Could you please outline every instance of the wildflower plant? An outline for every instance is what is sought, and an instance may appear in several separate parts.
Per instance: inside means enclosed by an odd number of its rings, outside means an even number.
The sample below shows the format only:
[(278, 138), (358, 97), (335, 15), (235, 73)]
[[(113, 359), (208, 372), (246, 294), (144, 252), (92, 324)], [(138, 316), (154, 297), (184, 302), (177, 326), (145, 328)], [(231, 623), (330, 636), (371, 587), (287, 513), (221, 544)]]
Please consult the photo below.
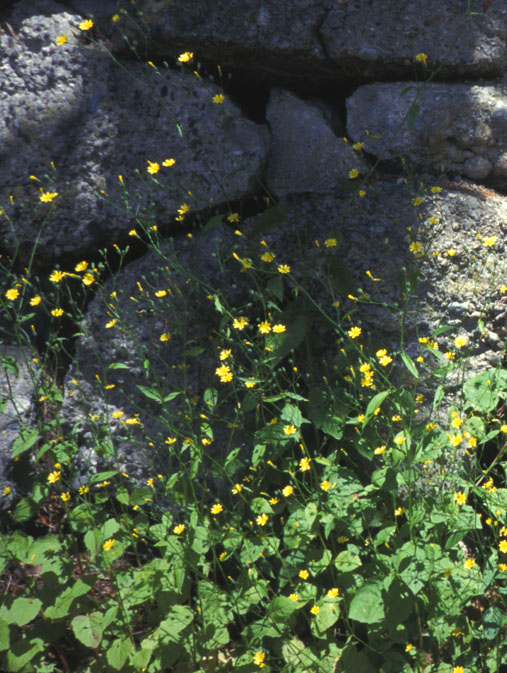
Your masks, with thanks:
[[(319, 262), (308, 271), (302, 259), (283, 257), (273, 232), (287, 217), (282, 208), (270, 198), (268, 207), (248, 222), (226, 203), (180, 241), (165, 238), (148, 209), (137, 215), (135, 226), (106, 253), (39, 275), (36, 247), (22, 273), (13, 259), (2, 259), (3, 340), (20, 344), (36, 399), (36, 420), (20, 417), (20, 432), (11, 449), (14, 462), (25, 465), (32, 482), (22, 491), (6, 486), (0, 550), (0, 663), (7, 671), (145, 672), (176, 671), (351, 671), (498, 671), (507, 656), (505, 637), (507, 558), (506, 421), (507, 370), (500, 365), (468, 378), (469, 342), (458, 325), (446, 325), (417, 339), (417, 352), (407, 352), (405, 334), (420, 265), (428, 262), (432, 241), (412, 232), (408, 248), (411, 264), (402, 278), (402, 301), (394, 307), (375, 289), (368, 293), (356, 285), (343, 259), (339, 226), (314, 250)], [(397, 312), (402, 330), (398, 345), (384, 343), (363, 324), (360, 309), (370, 305)], [(142, 168), (144, 179), (156, 181), (179, 157), (148, 157)], [(135, 261), (127, 265), (131, 240), (145, 245), (152, 272), (137, 276)], [(79, 348), (97, 355), (92, 377), (79, 376)], [(63, 186), (48, 183), (37, 200), (54, 209)], [(19, 375), (17, 360), (1, 355), (7, 381)], [(175, 59), (175, 68), (194, 68), (196, 56), (188, 50)], [(81, 408), (82, 416), (72, 427), (64, 410), (69, 403)], [(204, 248), (212, 262), (204, 275), (195, 263)], [(193, 208), (184, 200), (173, 217), (181, 224)], [(134, 208), (126, 185), (119, 205), (128, 215)], [(366, 181), (356, 194), (357, 173), (351, 172), (352, 198), (363, 198)], [(432, 65), (424, 52), (414, 56), (421, 69)], [(366, 274), (374, 289), (380, 281), (373, 269)], [(227, 96), (217, 94), (210, 104), (223, 105)], [(111, 340), (102, 351), (95, 335)], [(93, 21), (85, 20), (79, 29), (95, 30)], [(450, 402), (448, 380), (458, 381)], [(420, 195), (414, 192), (412, 208), (421, 207)], [(122, 357), (108, 359), (108, 348)], [(75, 359), (66, 377), (61, 370)], [(494, 240), (484, 243), (494, 255)], [(300, 238), (301, 250), (313, 244)]]

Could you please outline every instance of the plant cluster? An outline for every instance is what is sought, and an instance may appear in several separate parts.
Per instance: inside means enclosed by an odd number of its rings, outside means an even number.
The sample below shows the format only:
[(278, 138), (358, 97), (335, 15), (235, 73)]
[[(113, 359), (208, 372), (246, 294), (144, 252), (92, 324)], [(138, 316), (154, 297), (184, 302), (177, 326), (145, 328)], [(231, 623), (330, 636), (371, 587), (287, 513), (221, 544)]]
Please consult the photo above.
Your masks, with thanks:
[[(235, 211), (224, 208), (188, 238), (188, 246), (220, 224), (234, 229), (236, 243), (231, 250), (216, 250), (222, 268), (242, 277), (248, 299), (232, 306), (222, 288), (209, 286), (168, 247), (153, 221), (140, 212), (129, 235), (147, 245), (168, 272), (165, 285), (153, 278), (137, 278), (139, 310), (132, 321), (116, 283), (128, 246), (115, 246), (119, 262), (113, 271), (105, 259), (52, 270), (44, 279), (36, 271), (36, 247), (21, 273), (12, 259), (4, 259), (0, 302), (6, 320), (5, 343), (14, 336), (23, 347), (39, 413), (33, 423), (23, 425), (11, 451), (14, 462), (26, 460), (33, 481), (24, 493), (16, 492), (2, 523), (0, 554), (0, 668), (11, 672), (139, 673), (236, 671), (245, 673), (264, 671), (327, 673), (357, 671), (449, 673), (499, 672), (507, 656), (506, 628), (507, 558), (506, 422), (507, 369), (500, 367), (466, 378), (470, 344), (455, 325), (419, 337), (419, 357), (411, 357), (402, 344), (393, 350), (366, 333), (354, 303), (327, 272), (341, 263), (339, 234), (332, 232), (322, 245), (323, 262), (316, 275), (331, 294), (329, 311), (291, 271), (295, 260), (278, 258), (264, 238)], [(64, 389), (53, 368), (69, 345), (61, 321), (86, 338), (85, 305), (92, 290), (108, 314), (103, 330), (136, 341), (136, 321), (163, 313), (164, 302), (180, 292), (174, 273), (189, 281), (196, 313), (212, 311), (216, 318), (200, 344), (186, 343), (184, 314), (172, 318), (150, 344), (136, 343), (146, 379), (138, 387), (165, 430), (164, 437), (147, 433), (142, 408), (132, 414), (118, 407), (90, 420), (99, 470), (77, 471), (80, 437), (59, 415)], [(183, 344), (180, 372), (211, 353), (214, 362), (201, 390), (167, 385), (174, 380), (169, 364), (165, 378), (150, 363), (180, 339)], [(162, 460), (142, 479), (129, 477), (118, 454), (124, 439)], [(57, 209), (60, 187), (51, 174), (42, 177), (38, 208)], [(443, 422), (434, 420), (444, 398), (446, 379), (457, 372), (462, 382)], [(325, 374), (313, 367), (312, 322), (317, 320), (325, 342)], [(177, 163), (178, 157), (148, 157), (144, 170), (157, 189), (157, 175)], [(105, 363), (100, 382), (105, 410), (113, 384), (110, 375), (122, 362)], [(411, 241), (415, 274), (424, 257), (424, 242)], [(353, 173), (351, 198), (361, 198), (368, 183)], [(2, 354), (2, 366), (9, 376), (19, 375), (16, 359)], [(277, 223), (277, 206), (264, 212), (264, 225)], [(191, 207), (183, 200), (175, 219), (183, 223)], [(193, 54), (185, 51), (176, 62), (192, 68)], [(47, 330), (46, 347), (37, 349), (37, 332)], [(127, 214), (130, 189), (120, 175)], [(78, 379), (67, 382), (72, 394), (82, 385)], [(417, 358), (434, 362), (424, 373)], [(79, 29), (90, 32), (94, 22), (86, 20)], [(214, 97), (210, 104), (221, 105), (225, 97)], [(11, 203), (1, 213), (8, 220)], [(10, 486), (0, 496), (12, 498)], [(390, 310), (407, 311), (406, 303)]]

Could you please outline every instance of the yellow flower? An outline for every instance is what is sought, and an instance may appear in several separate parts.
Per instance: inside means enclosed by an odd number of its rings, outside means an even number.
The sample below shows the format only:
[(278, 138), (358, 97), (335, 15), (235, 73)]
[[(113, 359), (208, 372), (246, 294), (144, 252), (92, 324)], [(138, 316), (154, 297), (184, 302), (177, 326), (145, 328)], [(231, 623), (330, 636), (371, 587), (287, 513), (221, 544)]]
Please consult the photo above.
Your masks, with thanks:
[(8, 300), (13, 301), (19, 296), (19, 290), (15, 289), (16, 288), (11, 288), (5, 292), (5, 296)]
[(188, 51), (179, 55), (177, 60), (181, 63), (186, 63), (192, 60), (194, 56), (194, 52), (188, 52)]
[(272, 262), (275, 258), (275, 254), (274, 254), (270, 252), (266, 252), (261, 255), (261, 260), (268, 263)]
[(352, 148), (356, 151), (358, 151), (362, 150), (364, 146), (364, 142), (358, 142), (354, 144), (353, 144)]
[(278, 268), (279, 273), (283, 274), (287, 274), (290, 273), (291, 269), (289, 265), (285, 264), (281, 264), (283, 265), (279, 265)]
[(405, 511), (403, 507), (399, 507), (395, 509), (394, 514), (396, 516), (401, 516), (404, 512)]
[(287, 485), (282, 489), (282, 493), (284, 497), (288, 497), (293, 494), (294, 490), (292, 486), (291, 485)]
[(405, 648), (405, 651), (408, 652), (410, 652), (413, 648), (413, 644), (409, 643), (408, 642)]
[(115, 14), (111, 17), (111, 21), (114, 23), (120, 22), (121, 18), (119, 14)]
[(256, 518), (256, 523), (260, 526), (265, 526), (269, 519), (269, 517), (265, 512), (264, 514), (258, 515)]
[[(239, 221), (240, 218), (238, 213), (236, 212), (234, 213), (232, 213), (227, 216), (227, 220), (232, 223), (236, 222), (240, 222)], [(241, 235), (241, 232), (235, 232), (236, 234)]]
[(330, 239), (326, 239), (324, 242), (325, 247), (333, 247), (337, 246), (337, 240), (334, 238), (328, 238)]
[(299, 463), (299, 467), (300, 471), (306, 471), (310, 470), (310, 463), (311, 459), (307, 457), (304, 457), (300, 459)]
[(416, 61), (423, 63), (425, 66), (427, 63), (427, 59), (428, 57), (426, 53), (420, 52), (422, 53), (418, 53), (415, 57)]
[(113, 319), (106, 323), (105, 328), (108, 329), (109, 329), (115, 326), (117, 322), (117, 319)]
[(374, 451), (374, 455), (381, 455), (386, 449), (386, 445), (384, 445), (377, 447)]
[(217, 104), (221, 104), (224, 102), (225, 98), (224, 94), (215, 94), (217, 95), (213, 96), (213, 103)]
[(225, 365), (219, 366), (221, 367), (216, 368), (215, 373), (219, 377), (221, 382), (230, 382), (233, 378), (233, 374), (231, 371), (229, 366), (224, 364)]
[(55, 317), (60, 317), (64, 313), (63, 309), (59, 308), (57, 308), (52, 310), (51, 311), (51, 315), (53, 315)]
[(236, 318), (234, 318), (233, 323), (233, 328), (242, 331), (248, 323), (249, 322), (248, 318), (244, 317)]
[(348, 173), (350, 179), (354, 179), (358, 177), (359, 173), (360, 172), (356, 169), (353, 169), (349, 171), (349, 175)]
[(179, 535), (184, 532), (185, 528), (185, 525), (183, 524), (177, 524), (173, 529), (173, 533), (177, 535)]
[(328, 491), (331, 486), (331, 483), (327, 480), (325, 480), (321, 482), (320, 486), (321, 490), (326, 491)]
[(338, 596), (339, 594), (339, 588), (335, 587), (332, 588), (327, 591), (327, 596), (330, 598), (334, 598)]
[(507, 433), (507, 424), (502, 424), (500, 428), (500, 431), (504, 433)]
[(417, 207), (417, 206), (421, 205), (421, 204), (423, 201), (422, 197), (418, 196), (413, 199), (412, 204)]
[(278, 323), (278, 324), (273, 325), (272, 331), (277, 334), (278, 334), (282, 333), (286, 331), (286, 326), (282, 324)]
[(49, 280), (54, 283), (59, 283), (66, 274), (63, 272), (58, 270), (54, 270), (49, 277)]
[(165, 342), (169, 341), (171, 337), (171, 333), (169, 332), (165, 332), (160, 335), (160, 341)]
[(348, 334), (350, 338), (354, 339), (360, 336), (362, 331), (360, 327), (356, 326), (355, 326), (348, 330), (347, 334)]
[(82, 283), (88, 286), (89, 285), (91, 285), (95, 280), (95, 278), (92, 273), (86, 273), (82, 278)]
[(89, 30), (93, 27), (94, 23), (91, 19), (87, 19), (80, 22), (78, 26), (80, 30), (85, 31)]
[(270, 332), (272, 328), (268, 321), (264, 321), (259, 324), (258, 329), (261, 334), (266, 334)]
[(310, 610), (311, 614), (316, 615), (318, 615), (320, 611), (320, 607), (318, 605), (314, 605)]
[(305, 569), (299, 571), (298, 575), (301, 579), (306, 580), (309, 578), (309, 571)]
[(497, 239), (496, 236), (492, 236), (488, 237), (484, 237), (482, 240), (484, 244), (485, 245), (489, 247), (493, 246), (496, 242)]
[(86, 261), (81, 261), (75, 266), (75, 270), (76, 272), (80, 272), (85, 271), (88, 267), (88, 262)]
[(499, 543), (499, 551), (503, 553), (507, 553), (507, 540), (501, 540)]
[(465, 504), (467, 499), (466, 494), (462, 492), (456, 492), (454, 495), (454, 499), (456, 503), (461, 506)]
[(296, 602), (299, 600), (299, 597), (297, 593), (293, 593), (289, 595), (288, 598), (293, 601)]
[(111, 416), (116, 419), (121, 418), (124, 414), (124, 412), (120, 410), (119, 410), (112, 412)]
[(400, 434), (393, 440), (394, 442), (394, 443), (400, 446), (406, 441), (406, 438), (404, 434)]
[(220, 353), (219, 358), (221, 361), (225, 360), (229, 357), (231, 353), (231, 349), (223, 349)]
[(56, 41), (56, 45), (59, 46), (60, 46), (66, 43), (67, 42), (67, 38), (65, 34), (61, 34), (57, 36)]
[(41, 202), (50, 202), (54, 200), (58, 195), (58, 193), (54, 192), (56, 193), (44, 192), (41, 188), (41, 194), (39, 198)]
[(148, 160), (147, 163), (148, 163), (147, 170), (150, 174), (156, 174), (160, 169), (160, 164), (156, 162), (152, 162)]
[(7, 486), (2, 493), (2, 496), (6, 496), (10, 494), (11, 490), (12, 490), (10, 486)]
[(461, 336), (457, 336), (454, 340), (454, 343), (455, 347), (459, 349), (467, 345), (468, 341), (468, 338), (464, 335), (459, 335)]
[(469, 558), (464, 561), (464, 568), (468, 569), (472, 569), (475, 565), (475, 561), (474, 560)]
[(283, 430), (284, 434), (288, 435), (292, 435), (296, 433), (297, 432), (297, 428), (294, 425), (290, 424), (285, 426), (284, 426)]
[(422, 245), (421, 243), (416, 241), (417, 242), (413, 242), (409, 245), (409, 249), (414, 255), (418, 255), (421, 251), (422, 249)]
[(104, 551), (108, 551), (111, 550), (115, 543), (115, 540), (113, 539), (109, 539), (105, 541), (103, 545), (103, 549)]
[(231, 492), (235, 495), (239, 494), (242, 490), (243, 487), (242, 486), (240, 483), (236, 483), (232, 489), (231, 488)]
[(253, 663), (261, 668), (265, 666), (264, 659), (265, 661), (265, 656), (266, 656), (264, 651), (258, 651), (260, 652), (256, 652), (253, 658)]
[(60, 479), (61, 473), (60, 471), (56, 470), (55, 470), (48, 475), (47, 480), (49, 483), (54, 483)]
[(216, 515), (222, 512), (223, 511), (223, 507), (220, 503), (216, 503), (218, 504), (215, 504), (210, 508), (211, 514)]
[(60, 495), (62, 501), (67, 502), (69, 499), (70, 501), (71, 496), (69, 492), (65, 492)]

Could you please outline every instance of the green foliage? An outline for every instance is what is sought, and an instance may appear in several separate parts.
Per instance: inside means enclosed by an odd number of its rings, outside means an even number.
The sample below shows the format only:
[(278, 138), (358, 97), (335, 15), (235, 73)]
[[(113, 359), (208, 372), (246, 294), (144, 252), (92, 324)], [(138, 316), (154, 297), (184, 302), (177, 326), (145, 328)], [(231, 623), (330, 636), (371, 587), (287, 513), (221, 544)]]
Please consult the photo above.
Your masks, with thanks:
[[(66, 344), (55, 322), (46, 353), (35, 353), (26, 326), (38, 310), (49, 320), (64, 302), (79, 334), (88, 336), (82, 319), (83, 287), (94, 289), (114, 315), (106, 328), (135, 342), (136, 327), (103, 290), (107, 262), (78, 264), (73, 271), (52, 273), (54, 290), (47, 294), (30, 267), (21, 278), (6, 266), (0, 301), (23, 348), (41, 408), (37, 424), (22, 427), (11, 451), (14, 460), (31, 456), (35, 483), (12, 503), (0, 537), (0, 668), (10, 672), (74, 671), (78, 673), (143, 672), (277, 671), (284, 673), (384, 672), (496, 672), (506, 658), (507, 490), (499, 486), (506, 473), (505, 453), (507, 426), (496, 413), (507, 396), (507, 370), (499, 367), (466, 380), (467, 354), (460, 344), (447, 360), (438, 350), (436, 338), (458, 328), (449, 326), (421, 339), (419, 356), (388, 349), (352, 322), (357, 309), (353, 295), (347, 313), (328, 313), (289, 269), (278, 266), (266, 244), (263, 264), (256, 264), (258, 239), (286, 222), (287, 214), (274, 204), (243, 230), (234, 251), (215, 250), (223, 271), (237, 272), (239, 260), (249, 299), (243, 306), (231, 306), (219, 288), (211, 288), (189, 269), (182, 269), (177, 256), (139, 216), (137, 233), (159, 256), (161, 268), (177, 269), (194, 289), (195, 312), (214, 306), (218, 324), (200, 343), (186, 339), (183, 315), (174, 316), (174, 330), (160, 334), (161, 340), (183, 338), (183, 364), (212, 354), (217, 359), (214, 380), (205, 382), (199, 395), (186, 387), (167, 394), (163, 379), (155, 375), (156, 350), (136, 340), (145, 383), (136, 385), (153, 414), (166, 422), (168, 473), (135, 480), (121, 470), (113, 421), (139, 450), (161, 441), (146, 434), (138, 417), (123, 418), (120, 410), (96, 419), (91, 439), (104, 467), (76, 483), (77, 429), (67, 430), (59, 413), (63, 394), (48, 368), (52, 357), (60, 358)], [(337, 236), (319, 271), (323, 285), (344, 303), (354, 290), (353, 276), (341, 258)], [(315, 373), (312, 351), (313, 326), (319, 319), (326, 344), (337, 344), (326, 352), (325, 375)], [(433, 421), (443, 402), (451, 374), (461, 382), (446, 421)], [(220, 212), (208, 219), (203, 231), (239, 220), (239, 214)], [(154, 279), (138, 279), (150, 288), (143, 311), (160, 311), (152, 297), (160, 288)], [(19, 374), (15, 359), (2, 356), (3, 370), (12, 377)], [(123, 362), (104, 364), (102, 375), (129, 369)], [(416, 364), (423, 355), (435, 363), (431, 373)], [(420, 108), (414, 101), (408, 117), (409, 127), (415, 123)], [(429, 416), (419, 421), (419, 406), (424, 402)], [(416, 263), (405, 286), (417, 280)], [(183, 412), (165, 412), (181, 401)], [(117, 248), (121, 268), (127, 249)], [(57, 187), (48, 182), (47, 194), (57, 193)], [(220, 455), (213, 448), (218, 442), (226, 448)], [(108, 387), (101, 388), (106, 409)]]

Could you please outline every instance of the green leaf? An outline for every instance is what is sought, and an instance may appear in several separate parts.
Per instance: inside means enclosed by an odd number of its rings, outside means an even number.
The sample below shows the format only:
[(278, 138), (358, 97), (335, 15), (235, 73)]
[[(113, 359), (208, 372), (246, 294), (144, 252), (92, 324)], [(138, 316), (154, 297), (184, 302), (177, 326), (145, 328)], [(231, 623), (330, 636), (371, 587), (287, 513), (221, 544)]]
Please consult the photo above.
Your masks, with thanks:
[(334, 562), (335, 567), (341, 572), (351, 572), (357, 568), (362, 565), (361, 561), (359, 556), (350, 551), (346, 550), (339, 553)]
[(38, 614), (43, 603), (38, 599), (22, 597), (15, 599), (6, 616), (8, 623), (13, 623), (19, 626), (24, 626), (33, 620)]
[(0, 618), (0, 651), (10, 650), (10, 635), (8, 623), (4, 619)]
[(268, 293), (272, 295), (276, 299), (280, 302), (282, 301), (283, 297), (284, 290), (282, 278), (279, 276), (275, 276), (268, 281), (267, 288)]
[(209, 219), (208, 221), (200, 231), (198, 235), (202, 236), (218, 226), (222, 222), (224, 218), (224, 214), (217, 214)]
[(130, 369), (129, 365), (127, 365), (124, 363), (110, 363), (107, 368), (115, 370), (116, 369)]
[[(346, 263), (339, 256), (335, 255), (326, 260), (325, 269), (325, 274), (330, 281), (335, 292), (344, 295), (350, 294), (353, 289), (354, 285), (352, 274)], [(355, 187), (352, 183), (351, 185), (355, 190)]]
[(362, 426), (363, 430), (364, 429), (374, 414), (376, 410), (388, 396), (390, 393), (389, 389), (375, 395), (370, 401), (368, 405), (365, 413), (365, 417)]
[(20, 436), (13, 443), (11, 456), (13, 459), (20, 455), (31, 448), (37, 441), (39, 437), (39, 433), (38, 429), (34, 428), (34, 429), (22, 431)]
[(414, 378), (417, 379), (419, 378), (419, 374), (417, 369), (413, 361), (408, 354), (404, 353), (401, 353), (401, 358), (407, 369)]
[(73, 618), (71, 622), (72, 629), (75, 636), (81, 643), (87, 647), (96, 649), (99, 646), (102, 639), (103, 631), (105, 627), (103, 614), (97, 611), (96, 611), (86, 615), (79, 615)]
[(298, 609), (303, 603), (299, 601), (294, 601), (285, 596), (279, 596), (272, 600), (268, 607), (268, 615), (275, 623), (282, 622), (290, 617), (296, 609)]
[(376, 583), (370, 583), (362, 586), (354, 596), (350, 604), (348, 618), (367, 624), (373, 624), (381, 621), (385, 618), (384, 603), (380, 585)]
[(273, 510), (271, 506), (266, 498), (257, 497), (252, 499), (250, 506), (253, 513), (256, 514), (260, 514), (264, 513), (268, 514), (272, 514)]
[(487, 413), (495, 409), (501, 396), (504, 397), (507, 389), (507, 369), (498, 370), (490, 369), (466, 381), (463, 387), (464, 394), (468, 403), (467, 406), (471, 407), (475, 410)]
[(312, 619), (311, 624), (312, 632), (314, 632), (317, 637), (323, 637), (325, 631), (335, 624), (339, 617), (340, 611), (338, 602), (327, 602), (320, 606), (319, 613)]
[(161, 404), (163, 402), (163, 398), (160, 391), (140, 385), (137, 385), (137, 388), (148, 398), (156, 401)]
[(49, 619), (59, 619), (65, 617), (70, 613), (71, 607), (74, 601), (81, 596), (86, 595), (91, 589), (94, 582), (91, 578), (90, 583), (86, 583), (80, 579), (75, 582), (73, 586), (66, 589), (59, 595), (57, 596), (53, 606), (48, 607), (44, 611), (44, 616)]
[(90, 485), (107, 480), (114, 476), (118, 474), (118, 470), (109, 470), (111, 471), (106, 471), (98, 473), (94, 475), (90, 478), (89, 483)]
[(410, 107), (408, 114), (408, 126), (409, 130), (412, 130), (415, 124), (420, 112), (420, 106), (416, 103), (414, 101)]
[(193, 621), (194, 613), (189, 607), (181, 605), (175, 605), (171, 607), (167, 616), (160, 624), (157, 630), (160, 634), (161, 641), (178, 642), (180, 633)]
[(279, 227), (286, 222), (287, 217), (285, 211), (278, 206), (273, 206), (273, 207), (266, 209), (260, 216), (256, 218), (251, 237), (253, 239), (275, 228)]
[(494, 639), (497, 635), (502, 627), (507, 623), (507, 619), (497, 607), (490, 607), (484, 614), (482, 619), (484, 634), (487, 639), (490, 640)]
[(12, 518), (15, 522), (19, 523), (30, 520), (35, 514), (37, 510), (37, 506), (31, 498), (22, 498), (17, 504), (14, 512)]
[(106, 658), (109, 665), (115, 670), (120, 671), (123, 667), (128, 658), (132, 648), (132, 644), (129, 638), (125, 637), (126, 638), (119, 638), (113, 641), (111, 645), (109, 645), (106, 654)]

